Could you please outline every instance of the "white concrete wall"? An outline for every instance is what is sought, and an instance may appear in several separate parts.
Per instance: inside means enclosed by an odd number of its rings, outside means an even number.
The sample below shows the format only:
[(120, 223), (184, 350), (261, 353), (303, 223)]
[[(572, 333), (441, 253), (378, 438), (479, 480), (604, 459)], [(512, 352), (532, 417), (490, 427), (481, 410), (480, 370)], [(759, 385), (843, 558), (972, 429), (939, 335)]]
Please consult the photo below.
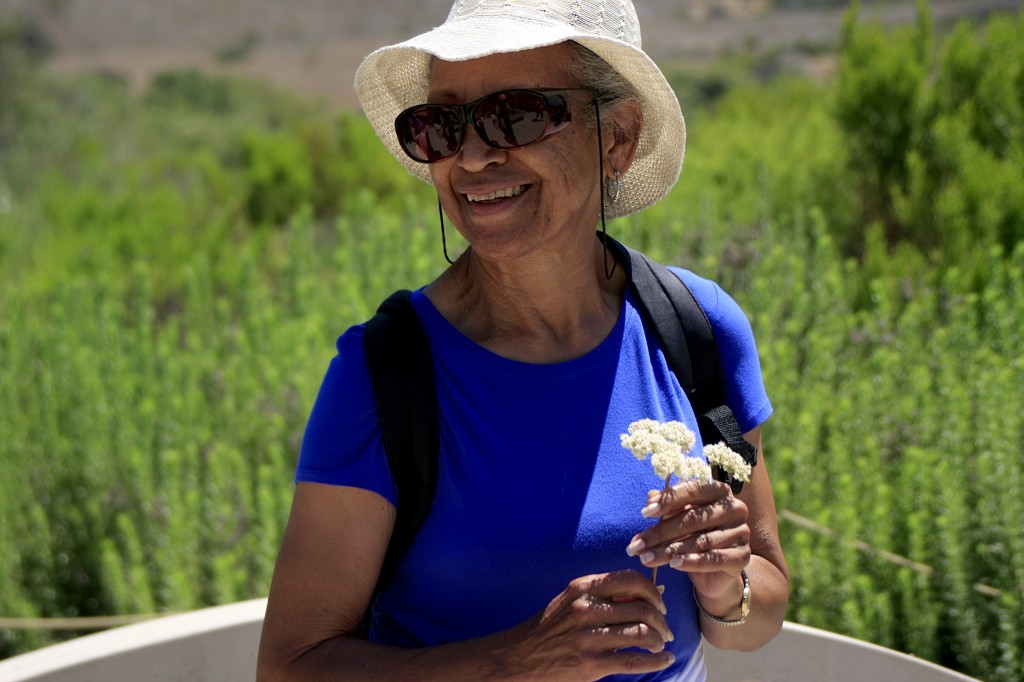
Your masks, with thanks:
[(705, 653), (708, 670), (708, 682), (966, 682), (973, 679), (925, 661), (868, 643), (800, 625), (786, 622), (780, 634), (767, 645), (755, 652), (747, 653), (717, 650), (705, 643)]
[(0, 662), (0, 682), (254, 682), (256, 666), (256, 655), (266, 603), (265, 598), (165, 617), (82, 637), (25, 654)]
[[(266, 600), (253, 600), (149, 621), (80, 638), (0, 662), (0, 682), (252, 682), (255, 678), (256, 655)], [(965, 682), (972, 679), (905, 655), (859, 641), (787, 622), (781, 634), (765, 648), (753, 653), (724, 652), (705, 645), (710, 682), (840, 682), (869, 680), (873, 682)]]

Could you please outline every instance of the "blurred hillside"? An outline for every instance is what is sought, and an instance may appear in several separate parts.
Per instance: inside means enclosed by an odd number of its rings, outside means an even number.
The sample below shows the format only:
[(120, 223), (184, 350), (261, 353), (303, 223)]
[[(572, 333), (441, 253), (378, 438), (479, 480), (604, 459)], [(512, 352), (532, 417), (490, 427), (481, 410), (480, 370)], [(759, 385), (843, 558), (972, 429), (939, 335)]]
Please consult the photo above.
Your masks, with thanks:
[[(444, 22), (451, 0), (376, 0), (372, 2), (357, 0), (217, 0), (0, 0), (0, 12), (27, 13), (57, 50), (50, 67), (59, 71), (103, 70), (122, 74), (139, 90), (158, 72), (171, 68), (191, 66), (210, 71), (263, 78), (299, 91), (324, 97), (336, 105), (354, 105), (351, 84), (356, 66), (368, 52)], [(833, 50), (838, 40), (841, 13), (850, 3), (843, 0), (694, 0), (683, 4), (675, 0), (638, 0), (636, 4), (643, 28), (645, 48), (658, 62), (705, 62), (726, 53), (747, 52), (771, 53), (789, 69), (812, 76), (826, 75), (834, 70)], [(934, 17), (940, 28), (966, 16), (982, 18), (995, 11), (1020, 9), (1024, 0), (936, 0), (931, 4)], [(867, 3), (863, 13), (889, 26), (913, 21), (913, 0)]]

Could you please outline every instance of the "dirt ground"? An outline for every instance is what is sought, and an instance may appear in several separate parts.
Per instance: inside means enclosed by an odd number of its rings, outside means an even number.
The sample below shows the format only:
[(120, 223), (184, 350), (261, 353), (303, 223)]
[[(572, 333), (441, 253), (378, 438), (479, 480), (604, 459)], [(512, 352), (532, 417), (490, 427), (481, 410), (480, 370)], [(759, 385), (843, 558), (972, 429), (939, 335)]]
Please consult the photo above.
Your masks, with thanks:
[[(323, 98), (337, 106), (353, 106), (352, 79), (360, 60), (376, 47), (396, 42), (443, 22), (452, 0), (0, 0), (0, 11), (26, 11), (41, 25), (59, 49), (50, 67), (63, 72), (102, 69), (123, 73), (136, 88), (142, 88), (155, 73), (170, 68), (192, 66), (219, 72), (263, 78), (298, 91)], [(797, 67), (812, 75), (828, 74), (834, 63), (825, 53), (837, 40), (844, 4), (841, 0), (825, 8), (777, 9), (806, 3), (759, 0), (635, 0), (646, 50), (657, 62), (707, 60), (724, 51), (787, 49)], [(930, 0), (934, 17), (942, 25), (966, 16), (982, 17), (993, 11), (1022, 9), (1024, 0)], [(913, 0), (866, 3), (865, 13), (887, 24), (911, 22), (915, 13)]]

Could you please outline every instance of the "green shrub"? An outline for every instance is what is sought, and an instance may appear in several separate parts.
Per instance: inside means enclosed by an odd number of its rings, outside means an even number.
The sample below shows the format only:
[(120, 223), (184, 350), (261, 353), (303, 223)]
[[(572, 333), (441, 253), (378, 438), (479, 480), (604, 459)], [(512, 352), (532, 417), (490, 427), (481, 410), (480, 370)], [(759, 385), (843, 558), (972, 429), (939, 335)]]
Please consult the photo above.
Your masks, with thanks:
[(247, 191), (246, 205), (249, 220), (255, 225), (278, 225), (287, 220), (309, 199), (313, 188), (313, 170), (304, 145), (292, 135), (281, 133), (254, 133), (247, 135), (244, 141), (244, 160), (246, 169)]
[[(892, 193), (906, 184), (906, 160), (922, 118), (922, 104), (924, 83), (931, 61), (931, 23), (926, 2), (918, 1), (919, 18), (914, 28), (896, 33), (886, 32), (876, 26), (867, 26), (858, 22), (859, 3), (855, 3), (847, 13), (843, 28), (841, 51), (841, 66), (836, 99), (836, 115), (846, 137), (850, 169), (862, 209), (858, 223), (878, 222), (883, 225), (888, 243), (895, 243), (908, 236), (893, 214)], [(859, 247), (855, 235), (844, 238), (847, 251)]]
[(931, 17), (926, 3), (918, 2), (918, 21), (912, 29), (895, 32), (857, 22), (857, 6), (848, 11), (843, 33), (842, 66), (837, 90), (836, 115), (847, 141), (849, 169), (861, 211), (836, 224), (846, 253), (860, 255), (865, 247), (863, 224), (879, 223), (890, 248), (906, 240), (938, 262), (956, 262), (973, 246), (982, 251), (995, 244), (1010, 252), (1024, 233), (1024, 193), (1019, 192), (1024, 171), (1024, 52), (1019, 37), (1024, 24), (1024, 17), (994, 16), (982, 32), (966, 22), (957, 26), (940, 51), (933, 48)]
[(148, 104), (156, 107), (199, 111), (220, 116), (231, 115), (239, 105), (235, 90), (234, 82), (226, 78), (213, 77), (192, 68), (184, 70), (168, 71), (157, 74), (150, 85), (145, 96)]

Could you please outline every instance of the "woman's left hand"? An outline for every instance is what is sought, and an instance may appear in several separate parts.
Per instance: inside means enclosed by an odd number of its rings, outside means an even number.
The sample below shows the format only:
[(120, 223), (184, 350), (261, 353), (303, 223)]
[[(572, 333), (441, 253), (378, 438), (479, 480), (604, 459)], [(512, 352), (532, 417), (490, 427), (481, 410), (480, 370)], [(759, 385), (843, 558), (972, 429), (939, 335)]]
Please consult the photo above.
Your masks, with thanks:
[(742, 588), (740, 573), (749, 564), (752, 554), (750, 544), (751, 531), (748, 525), (748, 507), (743, 501), (735, 497), (727, 484), (715, 481), (707, 483), (684, 481), (665, 491), (652, 489), (648, 496), (648, 503), (641, 512), (646, 517), (661, 517), (657, 524), (636, 535), (627, 548), (628, 555), (637, 556), (646, 567), (669, 566), (689, 573), (691, 581), (705, 604), (726, 600), (731, 602)]
[[(744, 434), (744, 438), (759, 450), (759, 461), (738, 498), (727, 484), (715, 481), (703, 484), (695, 481), (680, 482), (666, 491), (651, 491), (642, 513), (646, 518), (657, 518), (659, 522), (634, 537), (627, 550), (649, 567), (664, 566), (687, 572), (703, 610), (717, 618), (734, 621), (740, 618), (745, 586), (749, 586), (745, 621), (741, 627), (723, 626), (712, 618), (700, 618), (701, 633), (716, 648), (750, 651), (762, 646), (779, 632), (784, 621), (789, 587), (788, 571), (779, 540), (774, 499), (758, 427)], [(740, 574), (745, 569), (748, 575), (746, 582)]]

